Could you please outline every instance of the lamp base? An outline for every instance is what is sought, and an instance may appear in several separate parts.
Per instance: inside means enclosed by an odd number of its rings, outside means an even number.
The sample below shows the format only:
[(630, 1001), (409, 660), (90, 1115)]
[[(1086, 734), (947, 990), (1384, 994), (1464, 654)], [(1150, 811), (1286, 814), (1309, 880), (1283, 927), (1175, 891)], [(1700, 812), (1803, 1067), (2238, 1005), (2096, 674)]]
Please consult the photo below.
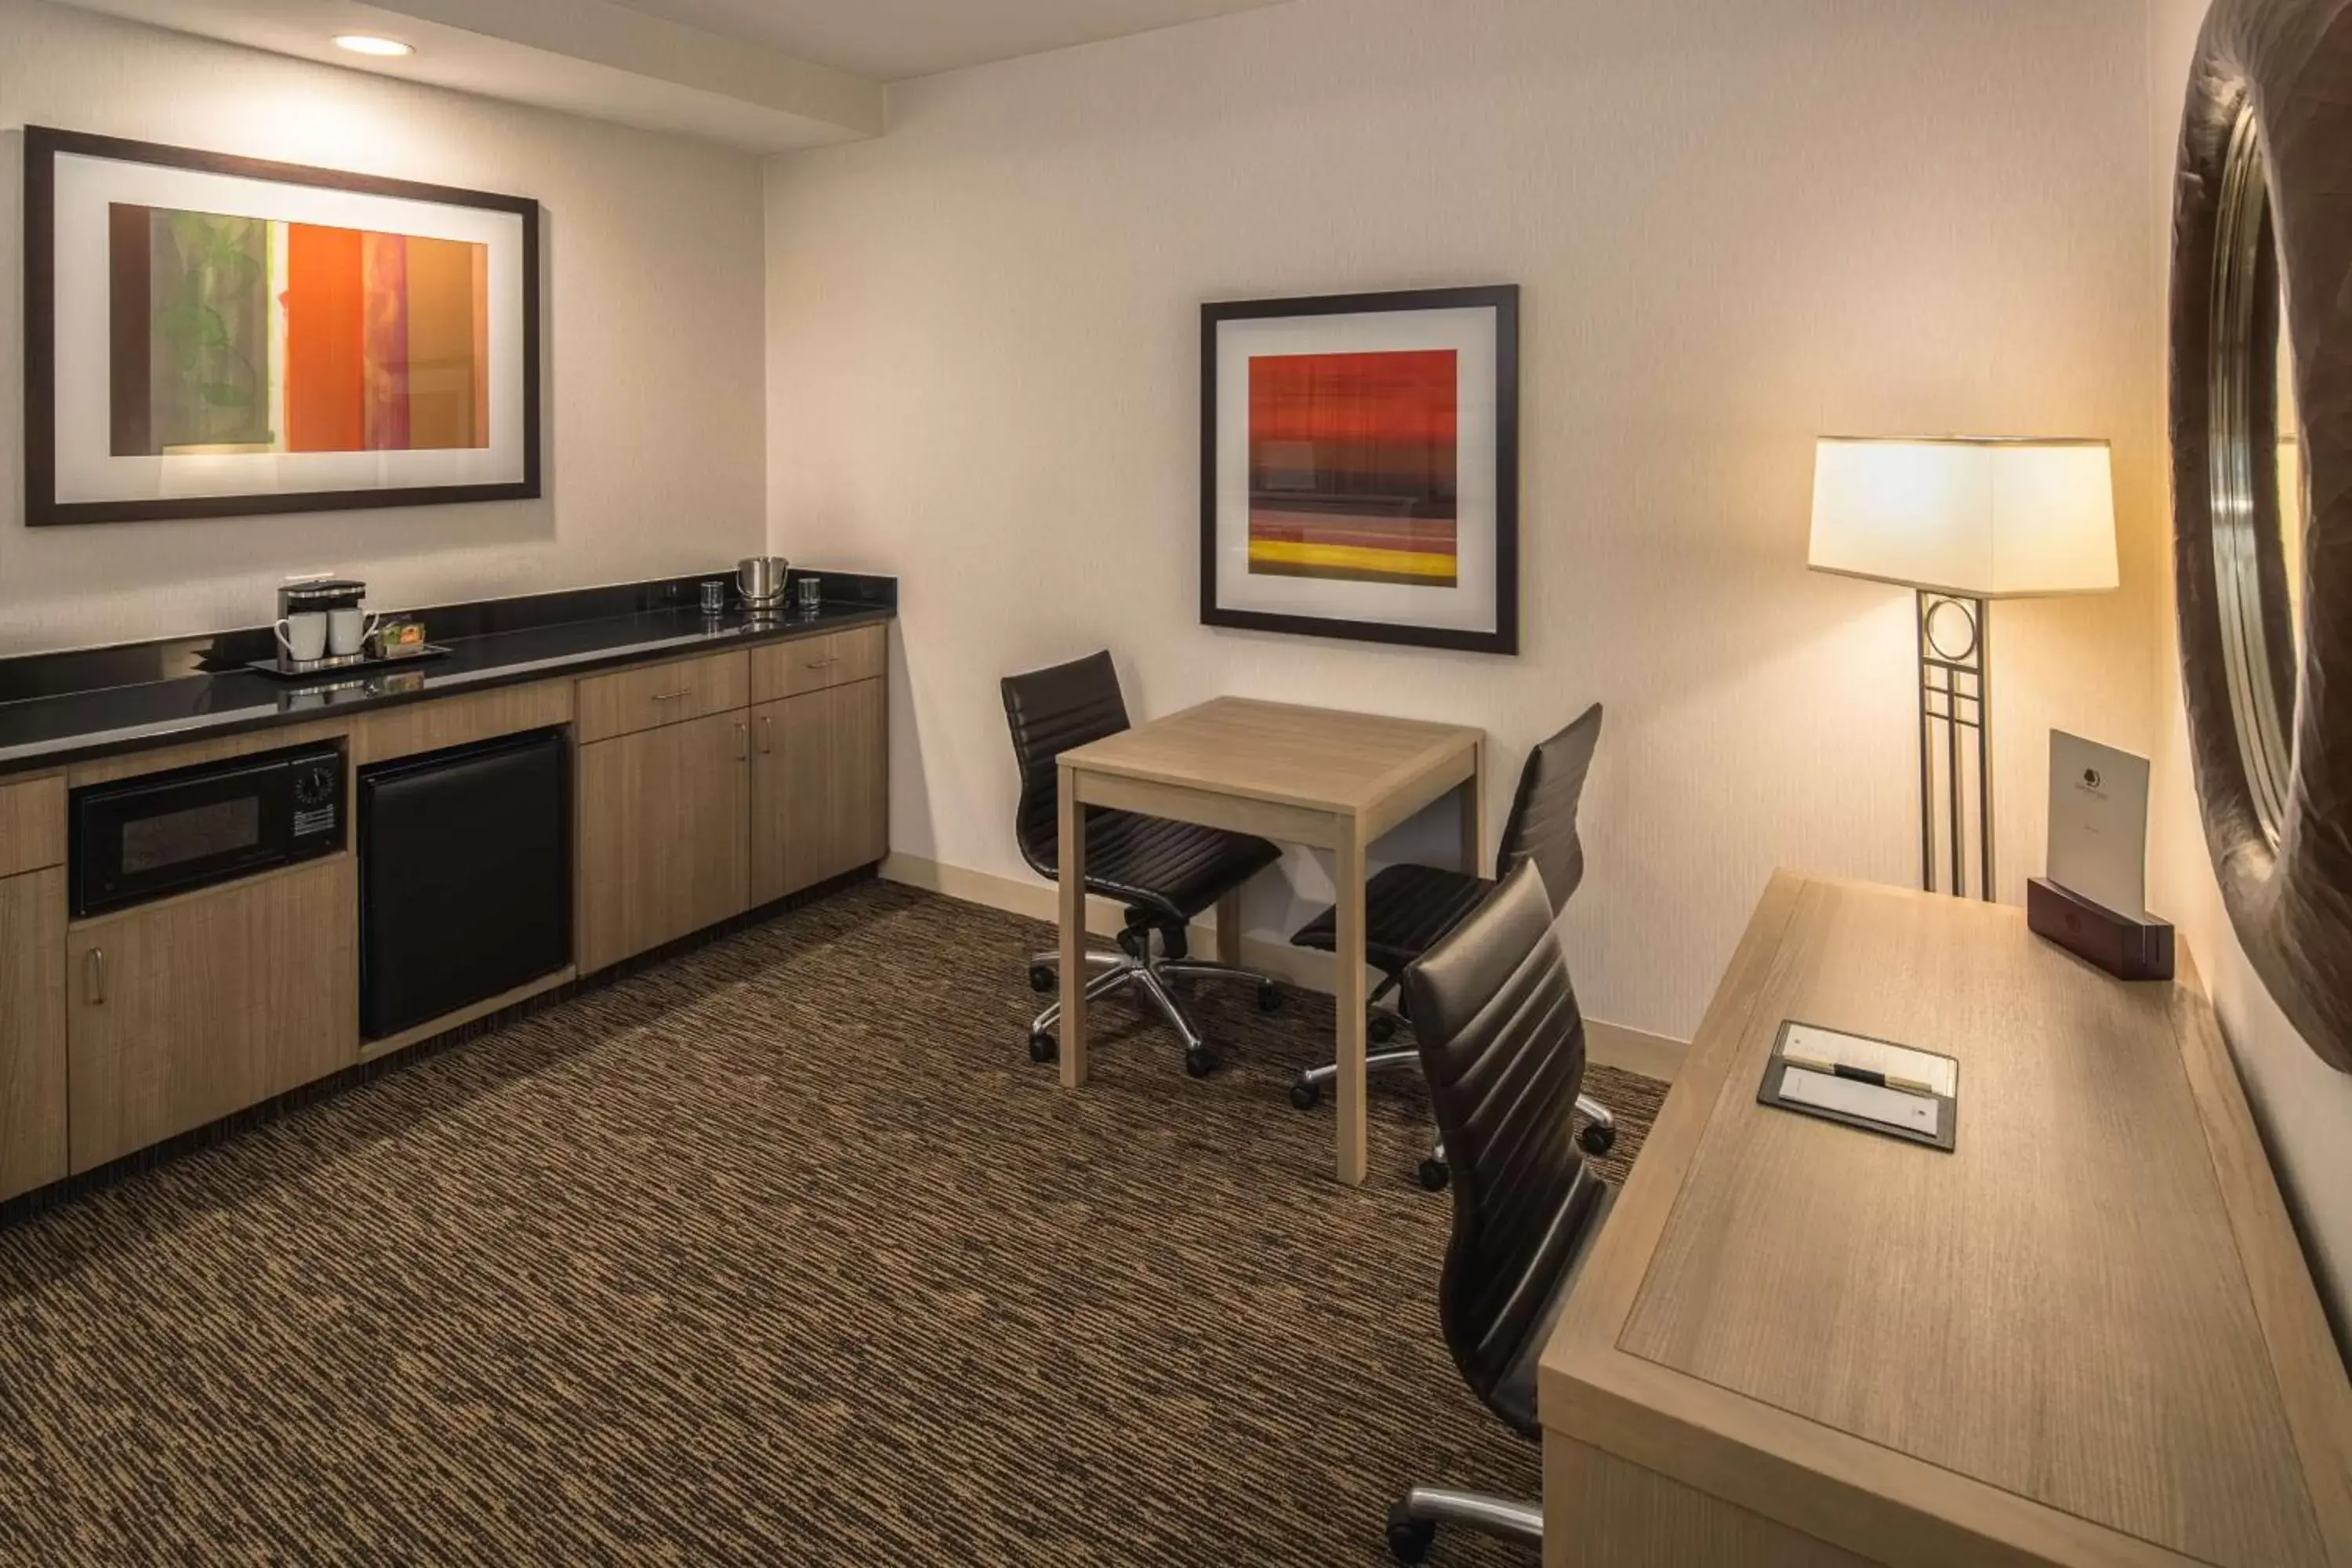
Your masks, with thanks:
[(2117, 978), (2129, 981), (2169, 981), (2175, 977), (2175, 929), (2166, 921), (2137, 919), (2112, 911), (2042, 877), (2029, 879), (2027, 903), (2029, 929)]

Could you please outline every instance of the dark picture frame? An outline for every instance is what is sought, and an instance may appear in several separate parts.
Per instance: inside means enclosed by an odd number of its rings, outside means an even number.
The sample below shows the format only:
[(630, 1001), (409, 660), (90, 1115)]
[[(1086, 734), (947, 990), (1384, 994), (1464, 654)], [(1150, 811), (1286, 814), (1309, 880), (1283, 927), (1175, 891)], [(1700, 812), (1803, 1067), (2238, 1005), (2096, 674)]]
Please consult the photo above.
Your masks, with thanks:
[[(1518, 287), (1515, 284), (1206, 303), (1201, 309), (1200, 621), (1206, 626), (1505, 655), (1518, 653)], [(1220, 329), (1230, 322), (1465, 310), (1489, 310), (1494, 315), (1494, 604), (1491, 628), (1473, 629), (1238, 607), (1220, 602)]]
[[(30, 125), (25, 129), (25, 521), (29, 527), (149, 521), (540, 499), (542, 494), (541, 207), (530, 198), (232, 155)], [(520, 219), (522, 429), (518, 433), (523, 477), (510, 481), (194, 495), (182, 497), (61, 501), (58, 498), (58, 419), (57, 159), (73, 155), (509, 214)]]

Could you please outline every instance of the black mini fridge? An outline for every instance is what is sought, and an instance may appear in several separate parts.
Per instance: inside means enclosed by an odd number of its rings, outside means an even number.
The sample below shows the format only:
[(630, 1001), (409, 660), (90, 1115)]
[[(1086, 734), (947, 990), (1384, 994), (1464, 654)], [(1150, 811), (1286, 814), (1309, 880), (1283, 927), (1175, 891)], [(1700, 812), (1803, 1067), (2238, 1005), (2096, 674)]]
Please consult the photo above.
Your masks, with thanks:
[(362, 770), (359, 775), (362, 1034), (377, 1040), (527, 984), (568, 964), (572, 949), (572, 842), (569, 742), (562, 731), (547, 731), (402, 760)]

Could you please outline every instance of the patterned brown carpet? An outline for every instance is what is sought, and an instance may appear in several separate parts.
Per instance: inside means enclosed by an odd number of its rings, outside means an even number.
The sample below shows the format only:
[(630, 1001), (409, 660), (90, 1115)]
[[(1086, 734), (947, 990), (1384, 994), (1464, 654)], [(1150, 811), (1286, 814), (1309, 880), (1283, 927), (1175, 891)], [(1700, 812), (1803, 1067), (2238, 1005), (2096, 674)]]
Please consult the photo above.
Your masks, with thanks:
[[(1534, 1494), (1538, 1456), (1472, 1401), (1438, 1340), (1433, 1296), (1450, 1206), (1409, 1182), (1425, 1132), (1412, 1087), (1375, 1093), (1375, 1179), (1355, 1191), (1328, 1179), (1330, 1114), (1293, 1111), (1282, 1088), (1328, 1037), (1328, 1004), (1307, 996), (1263, 1019), (1242, 993), (1200, 1004), (1232, 1065), (1202, 1083), (1184, 1078), (1170, 1037), (1115, 1000), (1097, 1008), (1097, 1079), (1066, 1095), (1025, 1058), (1024, 953), (1048, 940), (1041, 925), (882, 884), (865, 884), (0, 1231), (0, 1560), (12, 1564), (142, 1562), (697, 1562), (1348, 1564), (1381, 1563), (1384, 1500), (1414, 1479)], [(1590, 1087), (1621, 1116), (1620, 1163), (1637, 1149), (1661, 1086), (1597, 1068)], [(1434, 1563), (1528, 1563), (1528, 1552), (1462, 1536), (1440, 1543)]]

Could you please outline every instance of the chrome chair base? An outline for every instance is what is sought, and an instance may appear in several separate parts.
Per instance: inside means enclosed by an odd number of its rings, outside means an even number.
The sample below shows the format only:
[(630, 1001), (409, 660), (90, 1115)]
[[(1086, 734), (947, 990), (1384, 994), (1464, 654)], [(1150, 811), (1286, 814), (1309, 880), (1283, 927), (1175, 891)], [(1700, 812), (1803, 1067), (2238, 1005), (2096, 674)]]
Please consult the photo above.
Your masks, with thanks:
[(1543, 1540), (1542, 1514), (1539, 1505), (1448, 1488), (1415, 1486), (1390, 1509), (1387, 1531), (1390, 1552), (1400, 1562), (1415, 1564), (1425, 1559), (1439, 1524), (1456, 1525), (1492, 1536), (1540, 1546)]
[[(1280, 991), (1270, 977), (1237, 967), (1203, 960), (1149, 956), (1147, 937), (1147, 955), (1139, 958), (1125, 951), (1088, 951), (1085, 956), (1089, 968), (1100, 971), (1088, 981), (1085, 992), (1089, 1001), (1130, 985), (1167, 1020), (1183, 1045), (1185, 1070), (1192, 1077), (1205, 1077), (1220, 1064), (1215, 1055), (1171, 988), (1170, 981), (1199, 979), (1240, 981), (1255, 986), (1260, 1010), (1271, 1011), (1279, 1005)], [(1058, 999), (1037, 1016), (1030, 1028), (1032, 1059), (1049, 1062), (1059, 1054), (1055, 1031), (1062, 1007)], [(1042, 976), (1056, 975), (1060, 960), (1058, 950), (1031, 954), (1030, 964), (1033, 985)]]

